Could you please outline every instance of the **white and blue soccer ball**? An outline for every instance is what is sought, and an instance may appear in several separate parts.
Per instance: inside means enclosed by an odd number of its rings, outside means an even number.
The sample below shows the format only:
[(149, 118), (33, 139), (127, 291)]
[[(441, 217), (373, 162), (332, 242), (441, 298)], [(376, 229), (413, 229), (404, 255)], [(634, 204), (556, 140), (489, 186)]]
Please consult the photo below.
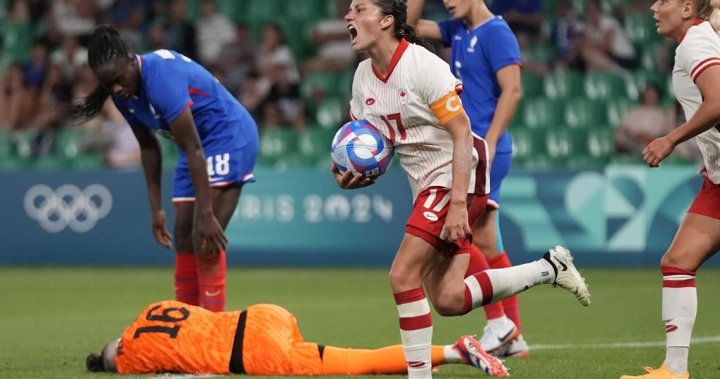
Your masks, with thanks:
[(393, 144), (381, 132), (366, 120), (355, 120), (345, 124), (336, 133), (331, 146), (331, 158), (341, 173), (350, 170), (355, 173), (359, 173), (367, 177), (373, 178), (384, 174), (393, 156)]

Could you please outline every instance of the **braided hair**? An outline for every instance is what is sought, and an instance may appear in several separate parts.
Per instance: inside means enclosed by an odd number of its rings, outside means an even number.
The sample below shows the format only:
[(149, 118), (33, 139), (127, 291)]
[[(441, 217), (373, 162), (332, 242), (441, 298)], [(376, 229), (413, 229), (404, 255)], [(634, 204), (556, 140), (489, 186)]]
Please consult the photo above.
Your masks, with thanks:
[[(128, 47), (121, 38), (117, 30), (107, 25), (100, 25), (92, 32), (88, 49), (88, 62), (91, 69), (95, 71), (103, 65), (115, 59), (125, 57), (130, 55), (130, 51)], [(71, 106), (69, 112), (72, 118), (82, 120), (88, 120), (94, 118), (101, 110), (105, 101), (110, 94), (109, 90), (101, 85), (98, 85), (87, 97), (75, 101)]]
[(373, 2), (380, 10), (381, 14), (385, 16), (389, 15), (394, 17), (395, 21), (394, 26), (394, 35), (398, 40), (402, 38), (406, 39), (408, 42), (420, 45), (426, 48), (430, 48), (430, 47), (427, 41), (418, 37), (414, 28), (407, 24), (407, 0), (373, 0)]
[(107, 371), (104, 366), (103, 359), (102, 355), (95, 353), (90, 353), (86, 358), (86, 367), (88, 371), (93, 372), (102, 372)]

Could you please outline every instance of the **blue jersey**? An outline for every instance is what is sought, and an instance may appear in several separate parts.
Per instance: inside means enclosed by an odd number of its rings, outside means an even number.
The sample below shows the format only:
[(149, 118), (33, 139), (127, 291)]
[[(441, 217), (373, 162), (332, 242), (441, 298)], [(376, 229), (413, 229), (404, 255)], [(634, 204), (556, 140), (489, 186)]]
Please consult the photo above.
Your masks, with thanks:
[(257, 143), (257, 126), (245, 108), (203, 67), (186, 57), (176, 52), (168, 50), (158, 50), (138, 57), (141, 75), (139, 94), (135, 97), (124, 99), (113, 96), (113, 101), (119, 110), (130, 124), (141, 124), (161, 134), (169, 135), (169, 126), (185, 109), (190, 108), (198, 133), (204, 149), (214, 145), (232, 143), (238, 147)]
[[(452, 55), (451, 69), (454, 75), (462, 81), (463, 91), (460, 96), (474, 132), (482, 137), (486, 135), (492, 121), (501, 91), (496, 75), (497, 71), (509, 65), (522, 63), (518, 42), (505, 20), (497, 15), (479, 25), (470, 31), (463, 20), (444, 20), (438, 22), (441, 33), (441, 38), (444, 45), (451, 47)], [(506, 130), (497, 142), (496, 152), (510, 152), (512, 148), (512, 142)]]
[[(168, 50), (158, 50), (138, 57), (140, 72), (139, 94), (128, 99), (113, 96), (114, 104), (131, 125), (142, 125), (170, 138), (170, 124), (186, 109), (190, 108), (207, 162), (209, 186), (224, 186), (234, 183), (245, 183), (254, 181), (253, 171), (258, 154), (258, 134), (257, 125), (247, 110), (204, 68), (190, 59), (176, 52)], [(194, 201), (195, 192), (190, 173), (186, 154), (181, 150), (175, 170), (173, 202)]]

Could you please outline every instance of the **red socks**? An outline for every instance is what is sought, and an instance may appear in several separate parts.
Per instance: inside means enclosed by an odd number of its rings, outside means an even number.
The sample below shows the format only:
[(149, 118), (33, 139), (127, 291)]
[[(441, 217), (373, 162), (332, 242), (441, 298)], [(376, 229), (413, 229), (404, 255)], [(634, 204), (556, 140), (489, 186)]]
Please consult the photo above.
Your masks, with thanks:
[[(487, 260), (477, 246), (473, 245), (469, 247), (468, 253), (470, 258), (468, 268), (465, 277), (466, 277), (491, 268), (491, 267)], [(486, 314), (486, 318), (489, 320), (501, 317), (507, 314), (504, 308), (504, 302), (495, 302), (484, 306), (484, 310)], [(465, 308), (469, 310), (469, 306), (467, 303)], [(469, 298), (466, 293), (466, 303)]]
[(216, 253), (202, 254), (197, 256), (197, 268), (199, 287), (199, 295), (203, 308), (217, 312), (225, 310), (225, 303), (226, 271), (227, 271), (225, 250), (222, 250)]
[(194, 253), (184, 253), (176, 252), (175, 259), (175, 292), (176, 300), (192, 305), (199, 305), (198, 271), (196, 258)]

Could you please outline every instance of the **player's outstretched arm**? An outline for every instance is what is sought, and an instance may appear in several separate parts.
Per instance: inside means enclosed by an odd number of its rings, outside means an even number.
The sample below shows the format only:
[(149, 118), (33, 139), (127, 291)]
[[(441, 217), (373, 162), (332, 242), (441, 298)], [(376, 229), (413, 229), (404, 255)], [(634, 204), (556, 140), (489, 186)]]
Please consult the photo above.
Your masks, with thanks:
[(193, 238), (195, 246), (202, 252), (209, 253), (225, 250), (227, 243), (227, 239), (220, 224), (214, 214), (208, 178), (206, 161), (202, 145), (193, 119), (191, 110), (187, 108), (170, 124), (170, 128), (177, 144), (187, 156), (189, 170), (196, 194), (195, 216), (193, 226)]
[(409, 0), (407, 7), (407, 23), (416, 29), (416, 32), (419, 37), (429, 39), (440, 40), (441, 38), (440, 28), (436, 22), (431, 20), (421, 19), (422, 12), (424, 5), (424, 0)]
[(159, 244), (167, 248), (172, 248), (171, 236), (166, 227), (166, 218), (165, 213), (162, 207), (161, 188), (162, 158), (159, 142), (153, 132), (148, 128), (143, 125), (135, 124), (131, 124), (131, 128), (140, 146), (141, 152), (141, 160), (144, 171), (152, 216), (152, 229), (154, 237)]

